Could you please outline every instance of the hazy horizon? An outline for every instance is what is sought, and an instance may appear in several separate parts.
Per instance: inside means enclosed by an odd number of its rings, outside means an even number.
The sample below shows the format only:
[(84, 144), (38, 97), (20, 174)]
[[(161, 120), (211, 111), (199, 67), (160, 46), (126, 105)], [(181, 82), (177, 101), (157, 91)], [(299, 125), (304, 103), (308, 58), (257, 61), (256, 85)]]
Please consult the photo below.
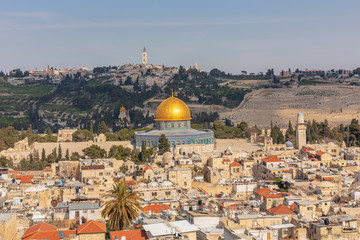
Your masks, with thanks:
[(72, 67), (90, 67), (116, 65), (131, 63), (141, 63), (141, 53), (144, 45), (148, 53), (148, 64), (163, 64), (167, 66), (193, 66), (196, 61), (200, 68), (207, 71), (215, 68), (235, 74), (239, 73), (243, 70), (256, 73), (273, 67), (276, 72), (289, 69), (337, 69), (342, 68), (351, 70), (359, 66), (357, 58), (360, 52), (357, 42), (360, 34), (355, 28), (360, 21), (357, 11), (360, 2), (355, 0), (347, 1), (324, 0), (314, 1), (276, 1), (257, 0), (251, 1), (226, 1), (226, 3), (217, 1), (184, 1), (180, 2), (160, 1), (141, 1), (131, 2), (109, 1), (105, 2), (91, 1), (67, 1), (56, 2), (23, 0), (14, 2), (4, 2), (0, 11), (0, 23), (2, 55), (0, 62), (0, 70), (7, 71), (17, 68), (25, 69), (44, 68), (49, 65), (57, 68)]

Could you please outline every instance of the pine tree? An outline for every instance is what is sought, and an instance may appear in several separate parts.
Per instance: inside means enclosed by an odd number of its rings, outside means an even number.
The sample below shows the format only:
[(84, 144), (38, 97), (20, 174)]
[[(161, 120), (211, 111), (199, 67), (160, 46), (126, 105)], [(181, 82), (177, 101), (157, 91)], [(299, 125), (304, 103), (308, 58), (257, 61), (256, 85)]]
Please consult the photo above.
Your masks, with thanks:
[(98, 126), (98, 134), (102, 133), (104, 134), (108, 132), (109, 132), (109, 128), (103, 120)]

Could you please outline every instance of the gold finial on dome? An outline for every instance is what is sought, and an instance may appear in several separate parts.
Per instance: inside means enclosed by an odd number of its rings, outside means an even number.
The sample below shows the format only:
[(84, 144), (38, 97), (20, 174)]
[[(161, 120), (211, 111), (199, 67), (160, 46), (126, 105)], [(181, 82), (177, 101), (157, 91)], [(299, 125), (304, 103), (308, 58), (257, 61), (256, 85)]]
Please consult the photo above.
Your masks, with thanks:
[(180, 121), (191, 120), (191, 114), (189, 109), (185, 102), (184, 102), (178, 98), (172, 96), (163, 101), (158, 107), (156, 111), (155, 121)]

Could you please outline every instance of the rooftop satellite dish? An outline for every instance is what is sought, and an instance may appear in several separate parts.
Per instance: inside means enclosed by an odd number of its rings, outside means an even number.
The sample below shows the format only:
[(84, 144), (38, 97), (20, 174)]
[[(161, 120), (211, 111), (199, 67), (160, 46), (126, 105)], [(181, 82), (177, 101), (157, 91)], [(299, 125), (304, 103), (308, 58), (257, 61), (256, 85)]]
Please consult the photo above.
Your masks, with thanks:
[(127, 237), (123, 236), (122, 235), (121, 240), (126, 240), (126, 238)]
[(59, 231), (58, 234), (58, 235), (60, 238), (61, 239), (65, 238), (65, 233), (63, 231)]
[(286, 221), (290, 220), (289, 219), (288, 216), (285, 216), (284, 219)]
[(115, 236), (115, 240), (119, 240), (119, 237), (117, 236)]

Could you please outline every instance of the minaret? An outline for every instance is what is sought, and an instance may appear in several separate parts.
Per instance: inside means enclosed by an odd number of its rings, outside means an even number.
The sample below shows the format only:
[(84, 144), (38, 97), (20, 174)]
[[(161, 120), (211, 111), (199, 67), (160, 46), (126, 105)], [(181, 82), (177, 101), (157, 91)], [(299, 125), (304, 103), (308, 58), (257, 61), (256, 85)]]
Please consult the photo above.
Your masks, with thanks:
[(296, 133), (296, 143), (297, 149), (301, 150), (303, 146), (307, 145), (306, 144), (306, 125), (304, 121), (304, 117), (302, 112), (298, 112), (297, 116)]
[(146, 66), (147, 64), (147, 53), (145, 47), (144, 48), (142, 54), (142, 65)]

